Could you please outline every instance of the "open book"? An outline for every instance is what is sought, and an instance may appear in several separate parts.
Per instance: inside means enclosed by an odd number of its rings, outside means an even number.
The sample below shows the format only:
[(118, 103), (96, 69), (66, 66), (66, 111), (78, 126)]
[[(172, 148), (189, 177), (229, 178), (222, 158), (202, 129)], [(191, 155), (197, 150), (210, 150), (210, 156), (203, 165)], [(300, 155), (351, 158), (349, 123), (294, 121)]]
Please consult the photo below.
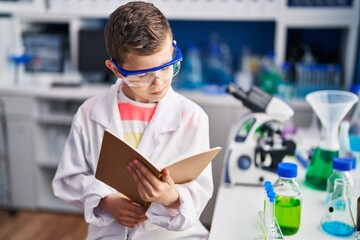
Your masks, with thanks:
[[(127, 169), (128, 163), (136, 159), (143, 163), (155, 176), (160, 177), (161, 171), (135, 149), (105, 129), (101, 149), (98, 164), (95, 176), (96, 178), (117, 190), (128, 197), (133, 201), (143, 206), (147, 206), (149, 204), (142, 200), (138, 192), (135, 182)], [(196, 154), (166, 166), (175, 183), (180, 184), (196, 179), (210, 162), (214, 159), (217, 154), (221, 151), (222, 147), (216, 147), (206, 151)]]

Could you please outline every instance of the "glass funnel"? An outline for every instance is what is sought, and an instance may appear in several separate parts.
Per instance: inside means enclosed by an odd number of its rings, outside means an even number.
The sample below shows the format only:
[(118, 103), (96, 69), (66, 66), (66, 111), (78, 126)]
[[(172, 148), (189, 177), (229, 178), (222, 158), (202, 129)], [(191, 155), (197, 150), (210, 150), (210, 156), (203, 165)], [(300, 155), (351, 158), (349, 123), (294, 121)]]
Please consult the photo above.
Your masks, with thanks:
[(329, 203), (326, 207), (321, 220), (321, 228), (327, 233), (335, 236), (346, 237), (353, 235), (355, 231), (355, 222), (351, 210), (347, 193), (347, 182), (342, 179), (336, 179), (335, 181), (334, 190)]
[(338, 157), (339, 153), (339, 125), (340, 123), (352, 107), (358, 100), (358, 97), (354, 94), (346, 91), (330, 90), (323, 90), (310, 93), (306, 96), (306, 100), (311, 106), (318, 118), (320, 119), (324, 135), (321, 139), (319, 145), (315, 150), (310, 162), (307, 168), (305, 182), (307, 186), (320, 190), (326, 191), (327, 179), (332, 172), (332, 161), (334, 157)]

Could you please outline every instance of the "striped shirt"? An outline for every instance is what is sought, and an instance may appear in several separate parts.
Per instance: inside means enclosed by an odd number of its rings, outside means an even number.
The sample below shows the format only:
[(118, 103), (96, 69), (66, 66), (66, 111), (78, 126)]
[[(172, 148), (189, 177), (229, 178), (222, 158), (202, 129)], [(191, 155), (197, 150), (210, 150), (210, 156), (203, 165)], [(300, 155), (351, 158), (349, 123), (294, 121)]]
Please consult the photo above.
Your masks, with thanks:
[(118, 96), (118, 107), (122, 126), (123, 130), (123, 136), (125, 141), (134, 148), (138, 148), (137, 147), (146, 128), (152, 117), (156, 108), (156, 103), (143, 103), (135, 101), (127, 97), (123, 92), (121, 88), (120, 88)]

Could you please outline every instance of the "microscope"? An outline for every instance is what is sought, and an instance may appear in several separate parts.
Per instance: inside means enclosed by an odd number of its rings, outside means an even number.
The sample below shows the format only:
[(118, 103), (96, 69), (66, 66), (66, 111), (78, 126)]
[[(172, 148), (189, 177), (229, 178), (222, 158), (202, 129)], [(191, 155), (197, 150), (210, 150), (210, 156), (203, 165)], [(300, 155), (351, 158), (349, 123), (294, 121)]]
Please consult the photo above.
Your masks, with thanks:
[(283, 160), (286, 155), (294, 155), (296, 148), (296, 144), (291, 140), (286, 138), (283, 134), (283, 130), (284, 122), (291, 118), (294, 113), (293, 109), (285, 102), (279, 98), (268, 94), (260, 89), (254, 86), (249, 91), (245, 91), (236, 84), (232, 83), (227, 86), (227, 92), (242, 102), (244, 106), (251, 110), (252, 112), (244, 116), (235, 127), (235, 131), (230, 132), (228, 148), (225, 154), (225, 162), (223, 176), (225, 184), (236, 185), (263, 186), (263, 182), (268, 180), (273, 182), (277, 176), (277, 164)]

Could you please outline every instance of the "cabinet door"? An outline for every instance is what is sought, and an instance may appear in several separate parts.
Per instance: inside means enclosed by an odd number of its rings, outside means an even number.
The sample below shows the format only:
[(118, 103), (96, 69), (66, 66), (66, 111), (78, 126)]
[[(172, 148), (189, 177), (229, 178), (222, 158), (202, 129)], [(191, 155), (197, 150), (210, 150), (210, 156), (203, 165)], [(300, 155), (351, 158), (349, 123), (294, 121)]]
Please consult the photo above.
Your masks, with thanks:
[(11, 184), (10, 188), (13, 206), (20, 207), (32, 208), (36, 207), (36, 196), (34, 180), (34, 170), (35, 168), (33, 158), (33, 128), (31, 122), (29, 121), (17, 119), (12, 119), (9, 117), (7, 118), (9, 163), (10, 169), (10, 176)]

